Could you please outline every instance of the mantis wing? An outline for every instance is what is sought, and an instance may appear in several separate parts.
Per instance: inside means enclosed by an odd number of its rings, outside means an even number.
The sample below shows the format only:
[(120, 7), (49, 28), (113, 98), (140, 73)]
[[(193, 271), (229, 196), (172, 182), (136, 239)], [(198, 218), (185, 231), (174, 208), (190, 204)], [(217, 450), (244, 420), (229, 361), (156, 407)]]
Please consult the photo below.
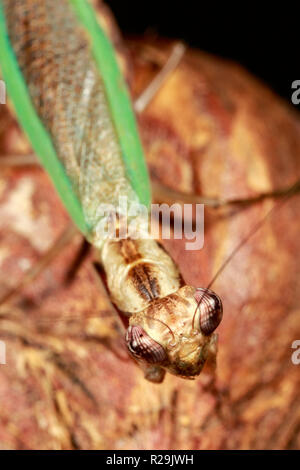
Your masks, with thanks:
[(24, 0), (17, 2), (0, 0), (0, 62), (9, 93), (15, 107), (17, 115), (35, 150), (52, 179), (68, 211), (76, 224), (89, 240), (96, 244), (96, 230), (103, 213), (98, 209), (105, 203), (118, 207), (119, 196), (126, 196), (129, 204), (138, 201), (148, 207), (151, 200), (149, 179), (130, 101), (123, 78), (118, 67), (113, 48), (96, 20), (92, 7), (83, 0)]

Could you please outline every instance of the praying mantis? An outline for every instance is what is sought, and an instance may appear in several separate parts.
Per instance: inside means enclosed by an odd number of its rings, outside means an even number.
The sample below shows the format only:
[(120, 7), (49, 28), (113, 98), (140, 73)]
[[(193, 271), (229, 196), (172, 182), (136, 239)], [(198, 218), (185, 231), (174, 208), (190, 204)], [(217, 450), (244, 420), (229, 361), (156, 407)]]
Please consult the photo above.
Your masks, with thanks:
[[(102, 31), (95, 22), (92, 10), (83, 2), (18, 2), (14, 4), (3, 1), (2, 6), (2, 40), (8, 42), (2, 44), (4, 76), (16, 74), (16, 84), (8, 86), (21, 121), (43, 162), (50, 173), (67, 208), (79, 228), (96, 249), (105, 273), (108, 289), (114, 303), (123, 314), (129, 316), (129, 326), (126, 333), (126, 342), (129, 352), (145, 370), (145, 377), (154, 382), (161, 382), (166, 370), (182, 377), (193, 378), (199, 374), (207, 358), (215, 346), (215, 330), (222, 318), (222, 304), (218, 296), (209, 290), (200, 290), (203, 302), (199, 302), (199, 294), (195, 288), (183, 285), (178, 270), (169, 256), (151, 239), (144, 239), (142, 231), (136, 241), (129, 234), (123, 241), (118, 235), (114, 241), (99, 236), (99, 205), (110, 202), (116, 206), (116, 196), (124, 195), (131, 203), (137, 195), (138, 200), (148, 206), (150, 201), (149, 184), (132, 113), (110, 45)], [(122, 230), (122, 213), (117, 213), (118, 233)], [(88, 43), (82, 30), (92, 35)], [(45, 45), (40, 40), (46, 27)], [(51, 136), (50, 143), (45, 128)], [(28, 62), (26, 50), (31, 56)], [(33, 105), (39, 117), (35, 116)]]
[[(124, 239), (105, 239), (98, 234), (99, 223), (103, 221), (99, 215), (99, 205), (109, 203), (116, 205), (116, 196), (125, 195), (130, 202), (137, 199), (149, 208), (150, 201), (150, 185), (134, 118), (112, 48), (101, 28), (96, 23), (92, 11), (84, 1), (22, 1), (13, 3), (3, 0), (1, 4), (2, 13), (2, 52), (1, 60), (8, 89), (20, 120), (44, 166), (50, 174), (71, 217), (89, 242), (95, 247), (111, 300), (128, 324), (125, 337), (128, 351), (141, 367), (147, 379), (157, 383), (162, 382), (166, 371), (183, 378), (193, 379), (198, 376), (206, 362), (214, 362), (216, 354), (216, 329), (222, 318), (223, 309), (220, 297), (208, 288), (196, 288), (185, 284), (174, 262), (155, 240), (143, 238), (142, 222), (137, 218), (137, 229), (142, 235), (136, 240), (128, 236)], [(161, 85), (178, 64), (184, 49), (177, 46), (161, 73), (135, 103), (135, 111), (140, 114)], [(298, 183), (288, 190), (284, 189), (244, 200), (223, 201), (199, 199), (213, 206), (246, 204), (253, 203), (268, 197), (294, 193), (298, 190)], [(122, 230), (122, 214), (118, 214), (115, 222), (118, 233)], [(173, 194), (174, 199), (184, 199), (184, 195)], [(171, 192), (162, 193), (162, 198), (172, 196)], [(263, 222), (254, 227), (254, 233)], [(13, 82), (11, 72), (16, 75)]]

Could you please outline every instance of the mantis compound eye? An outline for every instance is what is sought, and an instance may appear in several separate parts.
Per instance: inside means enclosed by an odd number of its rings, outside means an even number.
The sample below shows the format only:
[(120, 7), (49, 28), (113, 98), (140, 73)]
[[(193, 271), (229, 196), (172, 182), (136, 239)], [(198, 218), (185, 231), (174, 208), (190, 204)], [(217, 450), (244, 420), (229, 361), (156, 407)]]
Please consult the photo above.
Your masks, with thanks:
[(212, 290), (202, 288), (198, 288), (195, 294), (195, 298), (198, 304), (198, 307), (200, 311), (200, 317), (199, 319), (201, 332), (206, 336), (208, 336), (213, 333), (213, 332), (221, 322), (223, 314), (223, 309), (221, 300)]
[(137, 359), (141, 359), (146, 361), (151, 364), (162, 363), (167, 357), (166, 353), (164, 349), (160, 344), (155, 341), (139, 326), (130, 326), (127, 330), (125, 339), (129, 352)]

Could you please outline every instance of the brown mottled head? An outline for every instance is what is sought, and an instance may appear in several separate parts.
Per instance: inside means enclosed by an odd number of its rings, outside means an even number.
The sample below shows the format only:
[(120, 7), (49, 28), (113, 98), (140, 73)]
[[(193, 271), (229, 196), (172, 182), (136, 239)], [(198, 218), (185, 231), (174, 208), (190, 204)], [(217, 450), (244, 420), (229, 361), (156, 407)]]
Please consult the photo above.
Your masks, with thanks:
[(205, 289), (198, 289), (188, 286), (184, 286), (175, 293), (159, 299), (155, 299), (146, 309), (131, 316), (130, 323), (126, 336), (126, 344), (131, 355), (143, 365), (148, 364), (152, 366), (160, 367), (173, 374), (189, 379), (195, 378), (201, 371), (206, 360), (211, 346), (215, 338), (213, 332), (220, 323), (222, 316), (222, 304), (220, 298), (212, 291)]

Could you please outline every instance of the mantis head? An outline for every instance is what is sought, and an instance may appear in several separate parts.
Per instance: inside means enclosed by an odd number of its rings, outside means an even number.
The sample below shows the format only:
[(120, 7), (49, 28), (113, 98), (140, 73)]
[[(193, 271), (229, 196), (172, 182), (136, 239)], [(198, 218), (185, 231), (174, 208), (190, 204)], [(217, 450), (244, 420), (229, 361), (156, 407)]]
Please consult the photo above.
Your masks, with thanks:
[(163, 375), (158, 372), (163, 369), (175, 375), (188, 379), (193, 379), (200, 374), (208, 355), (211, 346), (215, 339), (214, 332), (221, 320), (223, 310), (220, 298), (212, 290), (185, 286), (175, 293), (152, 301), (149, 307), (142, 311), (134, 314), (130, 318), (129, 326), (126, 333), (126, 342), (128, 350), (135, 360), (147, 371), (146, 377), (151, 381), (160, 382)]

